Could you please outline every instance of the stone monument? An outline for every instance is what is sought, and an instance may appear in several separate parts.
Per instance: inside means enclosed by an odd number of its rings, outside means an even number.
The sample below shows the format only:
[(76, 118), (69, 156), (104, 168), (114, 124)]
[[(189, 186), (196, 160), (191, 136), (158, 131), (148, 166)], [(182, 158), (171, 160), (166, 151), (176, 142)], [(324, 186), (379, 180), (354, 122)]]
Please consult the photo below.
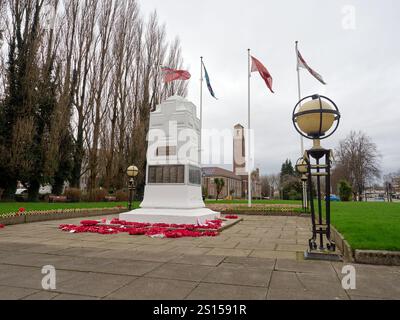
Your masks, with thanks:
[(202, 175), (200, 159), (201, 147), (200, 149), (201, 134), (200, 121), (197, 117), (196, 106), (187, 100), (179, 96), (172, 96), (158, 106), (155, 111), (151, 113), (148, 141), (146, 183), (144, 198), (139, 209), (120, 215), (120, 220), (135, 222), (179, 224), (203, 224), (208, 220), (214, 220), (220, 217), (219, 213), (207, 209), (202, 197)]

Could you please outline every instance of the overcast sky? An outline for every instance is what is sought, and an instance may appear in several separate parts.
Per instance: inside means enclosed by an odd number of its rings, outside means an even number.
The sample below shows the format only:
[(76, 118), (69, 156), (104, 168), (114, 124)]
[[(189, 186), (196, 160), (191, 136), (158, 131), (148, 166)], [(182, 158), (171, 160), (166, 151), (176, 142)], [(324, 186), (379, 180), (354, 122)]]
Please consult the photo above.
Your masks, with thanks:
[[(382, 166), (385, 173), (400, 170), (400, 44), (399, 40), (400, 22), (400, 2), (396, 0), (323, 1), (311, 0), (155, 0), (139, 0), (144, 14), (157, 10), (161, 21), (166, 24), (168, 37), (180, 36), (185, 63), (192, 75), (190, 83), (188, 99), (199, 105), (200, 56), (203, 56), (215, 91), (220, 100), (216, 101), (205, 92), (204, 111), (204, 128), (231, 129), (237, 122), (247, 126), (247, 49), (252, 48), (252, 54), (265, 64), (273, 77), (275, 94), (271, 94), (260, 77), (256, 73), (252, 79), (252, 118), (256, 141), (256, 163), (265, 174), (278, 172), (286, 157), (296, 161), (300, 154), (300, 139), (292, 125), (291, 118), (292, 110), (297, 101), (297, 85), (296, 62), (294, 47), (296, 39), (300, 42), (299, 48), (306, 61), (323, 76), (328, 85), (323, 86), (303, 69), (301, 75), (303, 96), (319, 93), (327, 96), (336, 102), (342, 114), (341, 126), (334, 136), (324, 141), (323, 146), (333, 148), (352, 130), (361, 130), (367, 133), (378, 146), (382, 157)], [(351, 20), (354, 11), (355, 21)], [(307, 147), (312, 145), (307, 140)]]

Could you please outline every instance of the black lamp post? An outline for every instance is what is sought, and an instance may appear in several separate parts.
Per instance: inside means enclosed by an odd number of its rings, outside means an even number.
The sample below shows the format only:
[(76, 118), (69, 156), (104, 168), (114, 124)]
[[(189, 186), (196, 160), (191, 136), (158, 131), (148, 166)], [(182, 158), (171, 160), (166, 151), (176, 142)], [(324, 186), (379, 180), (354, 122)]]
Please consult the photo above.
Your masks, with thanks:
[(308, 211), (308, 193), (307, 189), (308, 173), (308, 166), (307, 162), (304, 158), (300, 158), (297, 162), (295, 167), (297, 172), (301, 175), (302, 187), (303, 196), (302, 197), (302, 203), (303, 211), (306, 212)]
[[(306, 252), (306, 258), (315, 259), (336, 259), (337, 256), (328, 254), (336, 252), (336, 244), (331, 238), (331, 206), (330, 202), (331, 190), (331, 178), (332, 150), (325, 149), (320, 145), (321, 140), (328, 138), (336, 131), (339, 125), (341, 116), (338, 108), (334, 102), (326, 97), (318, 95), (314, 95), (305, 98), (298, 102), (293, 111), (293, 123), (296, 129), (303, 137), (313, 140), (313, 147), (306, 151), (303, 158), (307, 165), (307, 172), (308, 190), (312, 221), (313, 236), (309, 241), (309, 251)], [(325, 220), (323, 214), (322, 183), (322, 179), (325, 179), (325, 195), (326, 199), (325, 206)], [(313, 177), (316, 181), (317, 194), (314, 196), (312, 187)], [(316, 208), (314, 198), (316, 196), (317, 202), (317, 210)]]
[(127, 170), (127, 175), (129, 178), (129, 203), (128, 207), (131, 211), (133, 206), (132, 206), (135, 188), (135, 179), (137, 176), (139, 172), (138, 168), (136, 166), (132, 165)]

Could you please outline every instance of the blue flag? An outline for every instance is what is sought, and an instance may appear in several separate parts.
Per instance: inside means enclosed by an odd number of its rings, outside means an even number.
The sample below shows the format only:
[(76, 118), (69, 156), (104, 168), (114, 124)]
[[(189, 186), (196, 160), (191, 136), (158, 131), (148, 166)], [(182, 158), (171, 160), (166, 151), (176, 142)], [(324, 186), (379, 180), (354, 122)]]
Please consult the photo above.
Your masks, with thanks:
[(209, 92), (210, 92), (211, 96), (215, 98), (216, 99), (217, 99), (214, 92), (210, 82), (210, 79), (206, 68), (203, 62), (203, 65), (205, 73), (205, 78)]

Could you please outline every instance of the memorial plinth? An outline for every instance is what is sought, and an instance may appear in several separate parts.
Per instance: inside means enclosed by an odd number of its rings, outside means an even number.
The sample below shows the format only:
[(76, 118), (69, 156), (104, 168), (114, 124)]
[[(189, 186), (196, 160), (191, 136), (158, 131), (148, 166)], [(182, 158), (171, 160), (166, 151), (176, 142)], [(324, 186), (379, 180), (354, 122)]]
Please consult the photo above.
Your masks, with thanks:
[(139, 209), (119, 215), (121, 220), (132, 222), (164, 223), (173, 224), (203, 224), (208, 220), (214, 220), (221, 215), (207, 208), (202, 198), (202, 177), (200, 159), (200, 138), (201, 132), (200, 121), (197, 117), (196, 106), (184, 98), (174, 95), (158, 106), (150, 115), (149, 142), (147, 154), (146, 184), (144, 198)]

